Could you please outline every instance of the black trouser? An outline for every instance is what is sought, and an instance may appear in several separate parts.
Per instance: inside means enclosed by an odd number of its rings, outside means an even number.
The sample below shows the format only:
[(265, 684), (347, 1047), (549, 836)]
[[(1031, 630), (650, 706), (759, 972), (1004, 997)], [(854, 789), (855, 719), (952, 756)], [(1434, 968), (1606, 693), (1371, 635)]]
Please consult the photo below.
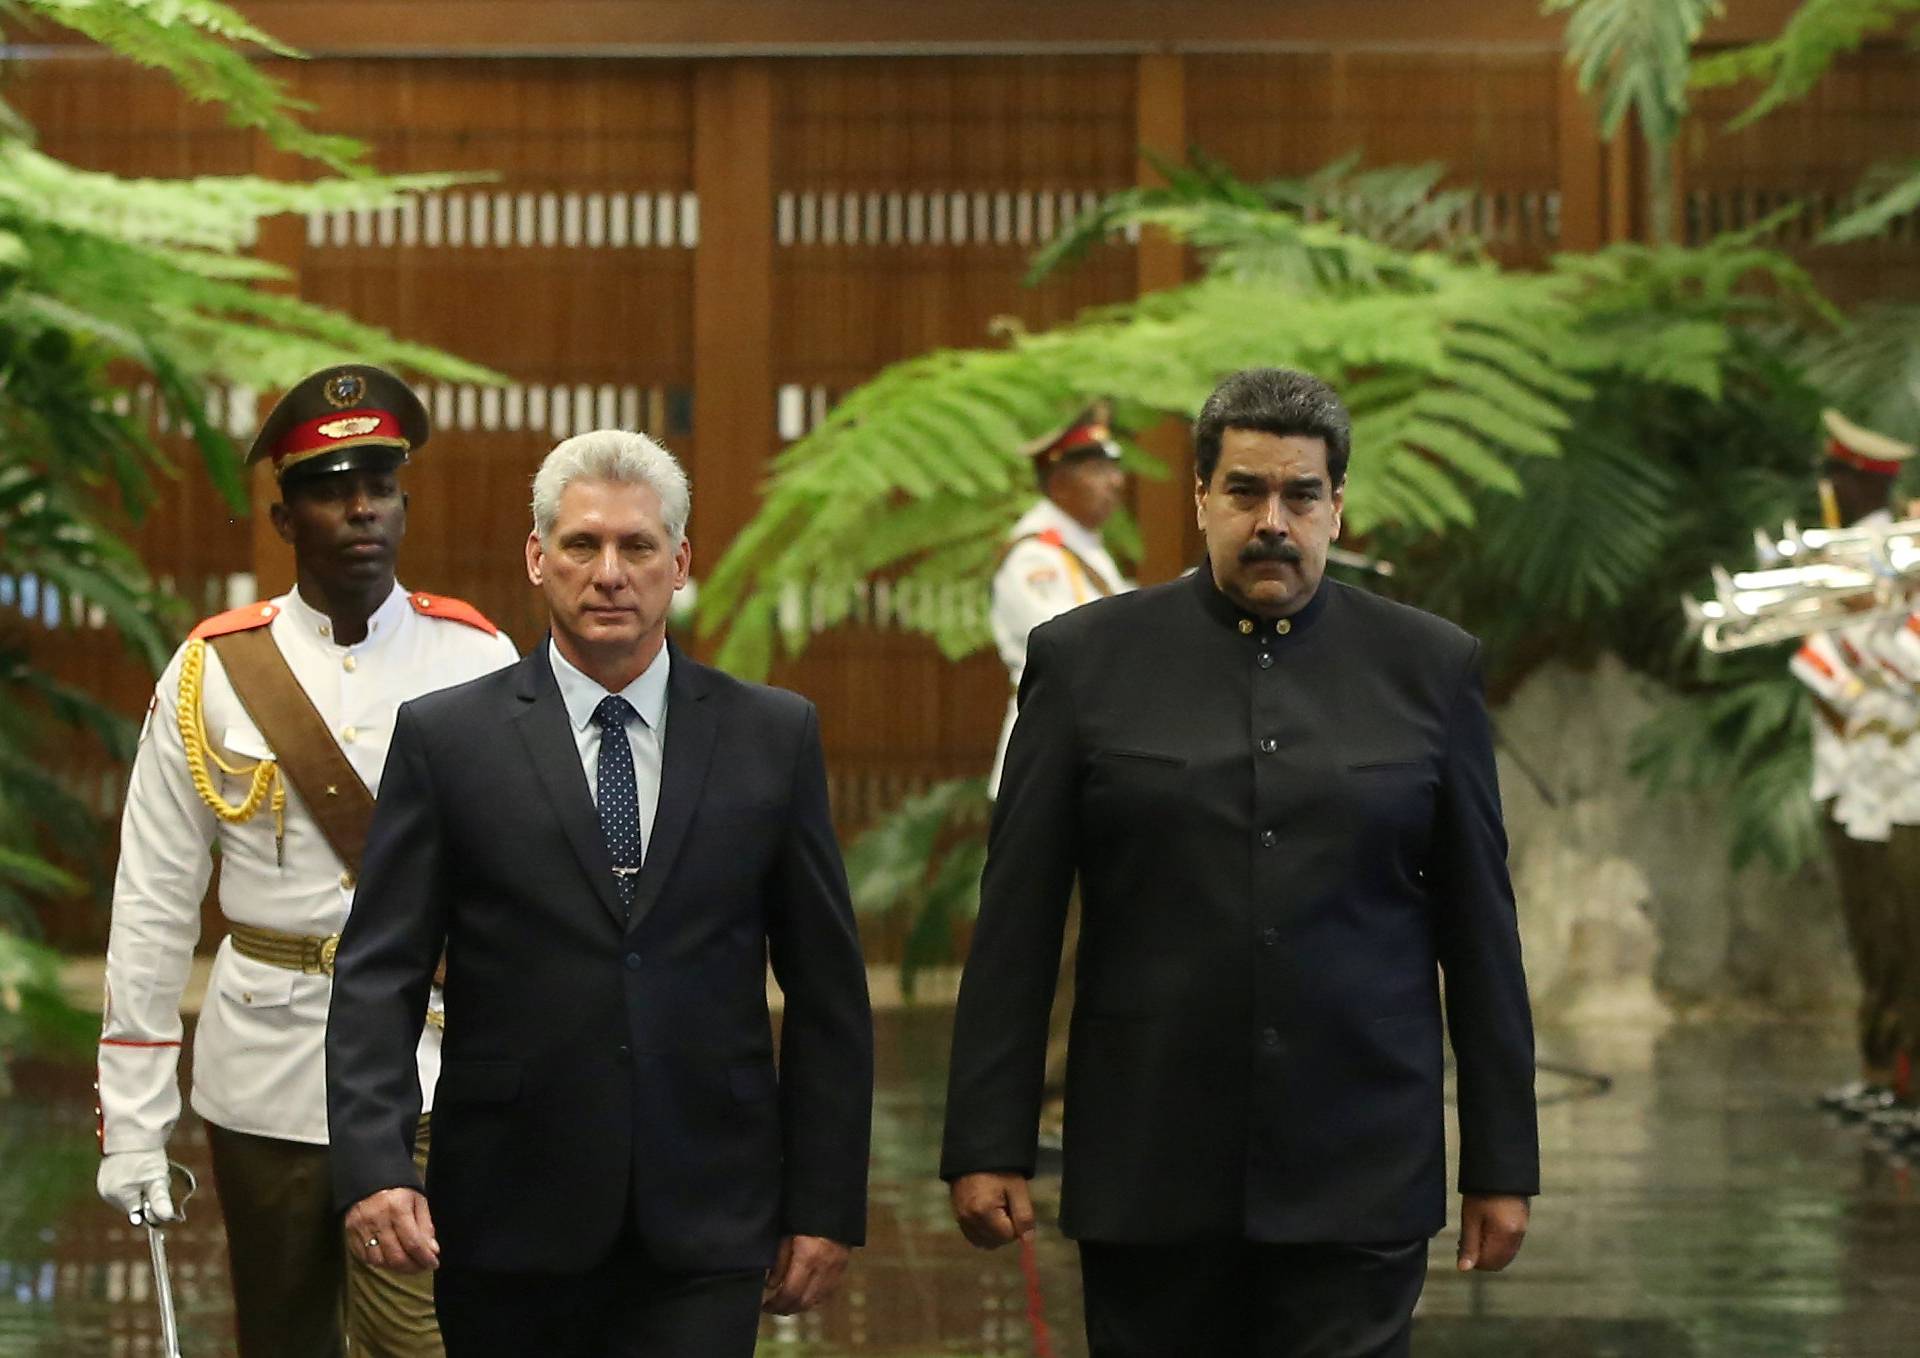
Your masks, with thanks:
[(1081, 1243), (1086, 1324), (1091, 1358), (1402, 1358), (1408, 1354), (1412, 1313), (1425, 1281), (1427, 1240), (1389, 1245), (1278, 1245), (1242, 1241), (1155, 1245)]
[(755, 1350), (765, 1270), (716, 1273), (673, 1273), (654, 1266), (635, 1243), (626, 1242), (594, 1269), (574, 1274), (508, 1273), (443, 1266), (436, 1274), (435, 1300), (448, 1358), (696, 1358), (748, 1358)]
[(1827, 840), (1837, 869), (1840, 903), (1861, 988), (1858, 1028), (1863, 1078), (1875, 1083), (1892, 1083), (1903, 1051), (1911, 1056), (1918, 1033), (1909, 1029), (1920, 1020), (1920, 931), (1914, 922), (1920, 890), (1911, 873), (1920, 865), (1920, 828), (1894, 826), (1889, 842), (1857, 841), (1829, 818), (1826, 823)]

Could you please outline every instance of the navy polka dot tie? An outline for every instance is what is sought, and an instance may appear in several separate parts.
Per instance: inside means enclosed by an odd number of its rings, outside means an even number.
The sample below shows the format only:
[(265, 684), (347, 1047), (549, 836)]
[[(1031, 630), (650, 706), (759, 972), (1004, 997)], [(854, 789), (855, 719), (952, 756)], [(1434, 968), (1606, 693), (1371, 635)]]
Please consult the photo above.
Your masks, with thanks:
[(599, 703), (592, 718), (602, 731), (597, 762), (598, 811), (603, 832), (623, 901), (631, 906), (642, 859), (643, 843), (638, 811), (635, 773), (631, 747), (624, 730), (628, 722), (638, 718), (638, 713), (625, 698), (611, 694)]

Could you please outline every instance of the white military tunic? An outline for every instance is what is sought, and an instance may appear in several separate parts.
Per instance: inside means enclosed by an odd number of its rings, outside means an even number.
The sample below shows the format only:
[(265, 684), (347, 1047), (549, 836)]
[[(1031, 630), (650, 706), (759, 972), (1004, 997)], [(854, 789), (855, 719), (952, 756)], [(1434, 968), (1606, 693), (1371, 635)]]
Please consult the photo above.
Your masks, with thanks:
[[(180, 1012), (215, 846), (220, 856), (219, 908), (230, 921), (310, 936), (338, 934), (353, 902), (354, 883), (288, 780), (283, 862), (276, 857), (274, 816), (268, 803), (243, 824), (223, 822), (196, 794), (176, 716), (184, 646), (163, 673), (140, 738), (125, 806), (113, 902), (99, 1071), (102, 1150), (107, 1153), (162, 1148), (180, 1114), (177, 1064), (183, 1027)], [(243, 957), (226, 938), (218, 948), (196, 1034), (192, 1105), (204, 1119), (230, 1130), (308, 1144), (326, 1143), (324, 1038), (332, 981)], [(489, 673), (517, 659), (508, 637), (422, 611), (430, 601), (397, 587), (371, 618), (365, 639), (349, 647), (334, 643), (329, 619), (291, 592), (272, 601), (271, 636), (363, 782), (376, 794), (399, 706), (408, 699)], [(207, 740), (227, 763), (242, 768), (272, 754), (231, 688), (211, 645), (205, 651), (202, 702)], [(439, 1032), (429, 1025), (419, 1048), (420, 1079), (429, 1104), (439, 1065)], [(215, 786), (229, 804), (243, 800), (249, 780), (224, 774), (208, 760)]]
[(1017, 709), (1017, 690), (1025, 667), (1028, 635), (1036, 626), (1071, 609), (1105, 595), (1131, 591), (1135, 587), (1119, 569), (1097, 535), (1045, 497), (1026, 512), (1010, 531), (1008, 540), (1016, 543), (997, 570), (991, 585), (990, 624), (997, 649), (1007, 667), (1014, 696), (1010, 697), (989, 782), (989, 795), (997, 795), (1004, 760)]

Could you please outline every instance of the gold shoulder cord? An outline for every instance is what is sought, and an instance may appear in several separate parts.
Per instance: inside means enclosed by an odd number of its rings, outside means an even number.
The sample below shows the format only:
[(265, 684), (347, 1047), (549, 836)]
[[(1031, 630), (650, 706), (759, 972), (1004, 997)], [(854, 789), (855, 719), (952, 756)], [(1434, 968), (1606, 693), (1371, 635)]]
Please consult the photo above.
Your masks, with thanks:
[[(243, 767), (228, 764), (213, 747), (206, 734), (201, 692), (207, 642), (198, 639), (189, 641), (183, 654), (176, 714), (178, 727), (185, 747), (191, 780), (198, 796), (223, 821), (239, 825), (253, 818), (271, 793), (271, 808), (274, 819), (277, 864), (284, 867), (284, 823), (285, 787), (275, 760), (260, 760)], [(238, 805), (227, 802), (216, 788), (208, 767), (208, 760), (232, 777), (251, 777), (247, 796)]]
[(1087, 574), (1074, 552), (1062, 546), (1058, 550), (1065, 563), (1074, 591), (1077, 605), (1089, 602), (1093, 593)]

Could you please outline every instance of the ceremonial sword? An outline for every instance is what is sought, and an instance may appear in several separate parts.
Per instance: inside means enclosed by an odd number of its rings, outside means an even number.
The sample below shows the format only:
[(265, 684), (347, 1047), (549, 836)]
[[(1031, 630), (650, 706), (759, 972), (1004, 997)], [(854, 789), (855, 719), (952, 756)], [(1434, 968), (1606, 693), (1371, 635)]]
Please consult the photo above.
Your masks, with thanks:
[[(148, 1218), (143, 1208), (140, 1218), (146, 1229), (157, 1302), (160, 1312), (162, 1334), (161, 1347), (162, 1358), (182, 1358), (179, 1342), (176, 1311), (172, 1292), (165, 1237), (165, 1227)], [(197, 1189), (197, 1181), (191, 1170), (180, 1164), (168, 1162), (169, 1182), (176, 1172), (185, 1178), (186, 1190), (173, 1200), (178, 1221), (184, 1221), (186, 1203)]]

